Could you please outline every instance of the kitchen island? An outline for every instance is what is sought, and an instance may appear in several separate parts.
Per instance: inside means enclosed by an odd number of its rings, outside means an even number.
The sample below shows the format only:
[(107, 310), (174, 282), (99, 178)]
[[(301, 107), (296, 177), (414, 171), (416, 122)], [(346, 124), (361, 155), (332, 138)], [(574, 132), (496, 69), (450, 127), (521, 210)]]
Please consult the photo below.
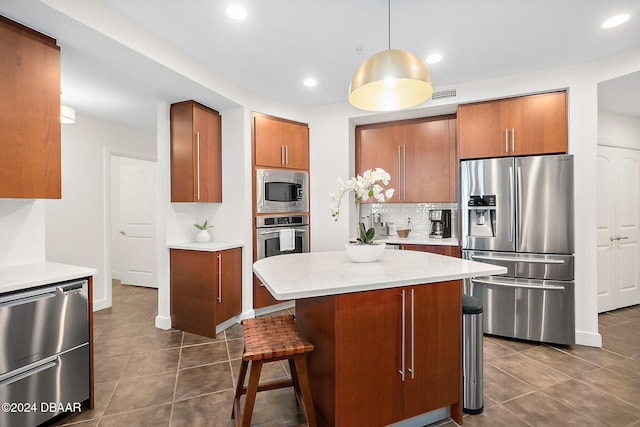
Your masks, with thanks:
[(458, 423), (462, 423), (461, 279), (471, 277), (506, 273), (505, 268), (424, 252), (387, 250), (378, 261), (371, 263), (352, 263), (345, 251), (295, 254), (265, 258), (254, 263), (254, 272), (276, 299), (296, 299), (296, 322), (302, 335), (316, 347), (309, 355), (309, 370), (314, 402), (319, 426), (385, 426), (405, 420), (405, 425), (422, 425), (450, 416)]

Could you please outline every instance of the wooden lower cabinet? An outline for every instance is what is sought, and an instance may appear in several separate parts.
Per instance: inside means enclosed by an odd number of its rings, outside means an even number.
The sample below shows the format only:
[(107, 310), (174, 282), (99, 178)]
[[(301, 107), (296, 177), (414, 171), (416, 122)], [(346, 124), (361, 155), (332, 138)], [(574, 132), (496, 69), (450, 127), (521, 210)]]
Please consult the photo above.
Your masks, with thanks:
[(402, 250), (408, 250), (421, 251), (460, 258), (461, 254), (460, 247), (456, 246), (436, 245), (409, 244), (408, 244), (402, 244), (401, 247)]
[(281, 303), (286, 301), (280, 301), (275, 299), (269, 291), (254, 274), (253, 281), (253, 292), (254, 308), (262, 308)]
[(216, 334), (216, 326), (241, 312), (242, 262), (242, 248), (214, 252), (174, 249), (170, 249), (170, 278), (171, 316), (173, 328), (200, 335), (215, 338)]
[(458, 423), (462, 422), (461, 359), (461, 280), (333, 296), (296, 300), (296, 321), (301, 332), (316, 348), (309, 356), (310, 379), (319, 426), (383, 426), (446, 406), (451, 406), (451, 417)]

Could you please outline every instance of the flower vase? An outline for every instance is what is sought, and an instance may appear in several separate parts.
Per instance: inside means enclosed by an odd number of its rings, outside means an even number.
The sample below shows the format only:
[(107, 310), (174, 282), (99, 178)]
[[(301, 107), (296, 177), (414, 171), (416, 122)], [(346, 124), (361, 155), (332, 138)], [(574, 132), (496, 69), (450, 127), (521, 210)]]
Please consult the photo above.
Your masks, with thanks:
[(361, 263), (372, 262), (376, 261), (384, 252), (386, 244), (381, 242), (377, 242), (372, 244), (365, 244), (351, 243), (345, 244), (345, 250), (353, 262)]
[(207, 229), (201, 230), (197, 233), (196, 237), (196, 241), (200, 243), (203, 243), (210, 242), (211, 238), (211, 236)]

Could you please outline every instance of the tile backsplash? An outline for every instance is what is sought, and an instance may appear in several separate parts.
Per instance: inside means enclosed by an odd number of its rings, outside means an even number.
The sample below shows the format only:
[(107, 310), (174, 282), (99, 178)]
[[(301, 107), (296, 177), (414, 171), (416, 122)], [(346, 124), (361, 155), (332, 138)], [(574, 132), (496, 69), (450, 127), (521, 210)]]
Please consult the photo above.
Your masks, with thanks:
[(430, 228), (430, 223), (428, 215), (430, 209), (451, 209), (452, 213), (452, 237), (458, 237), (458, 203), (373, 203), (371, 204), (363, 204), (361, 212), (362, 218), (360, 220), (366, 224), (371, 224), (371, 215), (375, 213), (380, 213), (382, 222), (388, 223), (390, 229), (389, 234), (395, 234), (396, 227), (407, 225), (409, 219), (410, 219), (413, 231), (421, 234), (428, 235)]

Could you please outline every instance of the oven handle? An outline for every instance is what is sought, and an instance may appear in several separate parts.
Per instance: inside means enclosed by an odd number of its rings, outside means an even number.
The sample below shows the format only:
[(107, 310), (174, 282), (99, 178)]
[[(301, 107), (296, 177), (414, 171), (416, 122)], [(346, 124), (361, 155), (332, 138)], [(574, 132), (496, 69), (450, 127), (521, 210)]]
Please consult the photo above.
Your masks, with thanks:
[[(264, 230), (258, 230), (258, 234), (259, 236), (263, 236), (271, 234), (279, 234), (280, 231), (278, 230), (268, 230), (262, 231)], [(308, 231), (306, 230), (304, 230), (294, 229), (295, 233), (304, 233)]]
[(560, 290), (565, 291), (565, 286), (547, 285), (534, 285), (516, 284), (497, 281), (492, 281), (477, 279), (471, 279), (471, 283), (475, 283), (489, 285), (497, 285), (501, 286), (527, 289), (544, 290)]

